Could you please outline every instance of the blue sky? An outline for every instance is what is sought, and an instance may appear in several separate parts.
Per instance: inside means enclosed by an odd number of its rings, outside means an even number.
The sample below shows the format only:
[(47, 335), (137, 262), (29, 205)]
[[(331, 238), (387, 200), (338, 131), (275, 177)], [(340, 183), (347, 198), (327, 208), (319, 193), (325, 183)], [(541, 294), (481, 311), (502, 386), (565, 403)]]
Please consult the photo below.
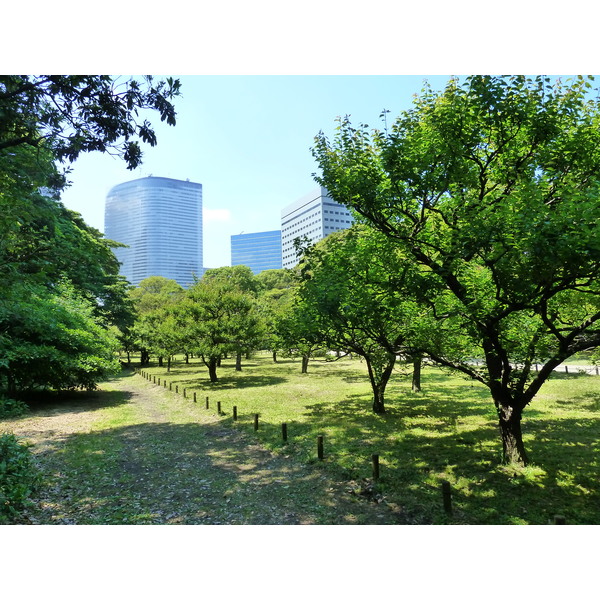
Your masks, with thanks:
[(381, 126), (380, 115), (383, 109), (390, 110), (391, 118), (410, 106), (414, 94), (420, 91), (426, 78), (436, 89), (444, 86), (449, 76), (300, 76), (179, 76), (182, 82), (182, 96), (176, 100), (177, 125), (171, 128), (153, 117), (158, 139), (157, 147), (144, 147), (144, 164), (135, 171), (128, 171), (119, 159), (97, 153), (81, 156), (74, 165), (70, 178), (72, 184), (62, 197), (66, 206), (81, 213), (88, 224), (104, 231), (104, 198), (113, 185), (149, 175), (191, 180), (203, 184), (204, 222), (204, 267), (215, 267), (230, 264), (230, 236), (234, 234), (279, 229), (281, 208), (317, 188), (312, 175), (318, 169), (310, 151), (315, 135), (322, 129), (328, 136), (334, 133), (336, 117), (350, 114), (353, 122), (367, 123), (375, 129)]

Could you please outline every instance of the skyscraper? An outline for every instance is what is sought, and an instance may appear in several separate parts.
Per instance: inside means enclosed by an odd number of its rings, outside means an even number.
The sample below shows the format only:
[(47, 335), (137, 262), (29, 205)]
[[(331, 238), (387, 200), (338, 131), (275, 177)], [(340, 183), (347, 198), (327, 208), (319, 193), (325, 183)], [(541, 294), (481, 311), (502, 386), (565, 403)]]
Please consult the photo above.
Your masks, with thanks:
[(152, 176), (120, 184), (112, 188), (107, 195), (105, 210), (105, 237), (126, 244), (128, 248), (115, 248), (117, 259), (122, 263), (121, 273), (131, 284), (136, 285), (145, 278), (155, 275), (173, 279), (186, 288), (193, 283), (193, 274), (202, 277), (202, 184), (192, 182)]
[(282, 264), (284, 268), (291, 268), (299, 262), (294, 247), (294, 240), (306, 236), (312, 244), (325, 237), (330, 233), (342, 229), (349, 228), (353, 222), (353, 216), (345, 206), (339, 204), (329, 197), (326, 188), (319, 187), (314, 191), (284, 208), (281, 213), (282, 257)]
[(271, 231), (233, 235), (231, 237), (231, 266), (245, 265), (251, 268), (255, 275), (264, 270), (282, 268), (281, 230)]

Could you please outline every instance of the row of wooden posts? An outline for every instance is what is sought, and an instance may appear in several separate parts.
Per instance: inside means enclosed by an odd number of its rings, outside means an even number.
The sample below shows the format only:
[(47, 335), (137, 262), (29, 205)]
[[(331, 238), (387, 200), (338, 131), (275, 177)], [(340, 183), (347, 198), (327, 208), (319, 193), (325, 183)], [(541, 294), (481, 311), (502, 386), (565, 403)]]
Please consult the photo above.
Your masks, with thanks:
[[(452, 490), (449, 481), (443, 481), (441, 485), (442, 498), (444, 510), (448, 516), (452, 516), (453, 511), (452, 504)], [(380, 480), (380, 463), (378, 454), (372, 454), (372, 473), (374, 482)], [(150, 374), (142, 370), (136, 369), (136, 372), (152, 383), (161, 386), (161, 378)], [(317, 458), (324, 461), (324, 435), (317, 435)], [(288, 438), (287, 423), (281, 423), (281, 433), (283, 442), (287, 444)], [(554, 524), (566, 524), (565, 516), (559, 515), (555, 515), (554, 520)], [(258, 431), (259, 427), (259, 413), (254, 413), (253, 422), (254, 431)], [(237, 421), (238, 417), (237, 406), (232, 406), (232, 415), (233, 421)], [(221, 402), (217, 400), (217, 414), (222, 416)], [(205, 409), (210, 409), (209, 396), (205, 396)], [(193, 391), (193, 402), (197, 403), (197, 392)], [(187, 392), (186, 388), (182, 388), (183, 397), (187, 399)], [(175, 393), (179, 395), (179, 386), (175, 384)], [(167, 388), (167, 381), (163, 378), (163, 387)], [(173, 382), (169, 382), (169, 391), (172, 391)]]

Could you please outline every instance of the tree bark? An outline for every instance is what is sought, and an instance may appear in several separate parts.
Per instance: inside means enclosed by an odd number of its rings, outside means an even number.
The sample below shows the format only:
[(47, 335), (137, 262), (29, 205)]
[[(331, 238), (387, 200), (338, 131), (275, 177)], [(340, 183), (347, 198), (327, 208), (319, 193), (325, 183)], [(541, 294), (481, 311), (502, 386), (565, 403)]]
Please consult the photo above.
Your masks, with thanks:
[(170, 372), (171, 364), (171, 358), (170, 354), (167, 358), (167, 372)]
[(218, 360), (217, 357), (210, 357), (207, 365), (209, 372), (209, 377), (212, 384), (218, 382), (217, 371)]
[(277, 360), (277, 353), (278, 352), (274, 351), (272, 353), (273, 362), (275, 363), (279, 362)]
[(373, 412), (377, 414), (385, 414), (385, 390), (393, 371), (396, 359), (395, 355), (390, 356), (388, 363), (378, 377), (377, 373), (374, 370), (370, 359), (368, 355), (363, 356), (367, 365), (368, 372), (373, 394)]
[(236, 355), (235, 371), (242, 371), (242, 354), (241, 352), (237, 352)]
[(308, 371), (309, 356), (307, 355), (303, 355), (302, 358), (302, 363), (301, 372), (302, 374), (306, 374)]
[(421, 392), (421, 377), (422, 359), (422, 355), (417, 355), (413, 360), (412, 390), (414, 392)]
[(500, 430), (503, 447), (503, 463), (524, 466), (528, 465), (528, 460), (523, 441), (521, 427), (521, 423), (522, 409), (511, 406), (504, 405), (500, 405), (498, 409)]
[(160, 356), (158, 358), (158, 366), (161, 367), (163, 366), (163, 358), (164, 357)]

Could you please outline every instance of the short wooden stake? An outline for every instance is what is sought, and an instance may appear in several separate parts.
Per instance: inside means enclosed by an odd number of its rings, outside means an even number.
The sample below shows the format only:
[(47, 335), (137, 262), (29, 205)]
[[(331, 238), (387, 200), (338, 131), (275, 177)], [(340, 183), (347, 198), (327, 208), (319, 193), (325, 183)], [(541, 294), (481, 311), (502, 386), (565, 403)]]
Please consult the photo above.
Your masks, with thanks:
[(281, 424), (282, 438), (283, 442), (287, 442), (287, 423), (283, 423)]
[(161, 385), (161, 381), (159, 376), (157, 384), (159, 386)]
[(237, 421), (238, 416), (237, 413), (237, 406), (233, 406), (233, 421)]
[(564, 525), (566, 524), (566, 520), (565, 516), (561, 515), (555, 515), (554, 518), (554, 524), (557, 525)]
[(187, 398), (186, 393), (186, 388), (183, 388), (183, 397), (186, 398)]
[(197, 401), (196, 392), (194, 392), (193, 395), (193, 402), (196, 403)]
[(176, 385), (175, 388), (175, 393), (178, 394), (178, 385)]
[(452, 515), (452, 504), (451, 487), (449, 481), (442, 481), (442, 493), (444, 509), (448, 515)]
[(153, 383), (156, 384), (156, 376), (153, 376)]
[(565, 365), (565, 373), (568, 373), (568, 365)]
[(172, 382), (169, 382), (169, 391), (172, 391)]
[(220, 415), (221, 415), (221, 401), (217, 401), (217, 414)]
[(373, 454), (372, 457), (373, 473), (373, 477), (374, 481), (378, 480), (380, 475), (379, 468), (379, 455), (377, 454)]
[(167, 381), (165, 379), (164, 382), (164, 386), (166, 390), (167, 385)]
[(323, 461), (324, 455), (323, 438), (322, 434), (317, 437), (317, 449), (318, 459)]
[(259, 427), (259, 414), (254, 414), (254, 430), (257, 431)]
[(205, 405), (206, 409), (209, 409), (209, 398), (210, 397), (206, 396), (206, 401)]

